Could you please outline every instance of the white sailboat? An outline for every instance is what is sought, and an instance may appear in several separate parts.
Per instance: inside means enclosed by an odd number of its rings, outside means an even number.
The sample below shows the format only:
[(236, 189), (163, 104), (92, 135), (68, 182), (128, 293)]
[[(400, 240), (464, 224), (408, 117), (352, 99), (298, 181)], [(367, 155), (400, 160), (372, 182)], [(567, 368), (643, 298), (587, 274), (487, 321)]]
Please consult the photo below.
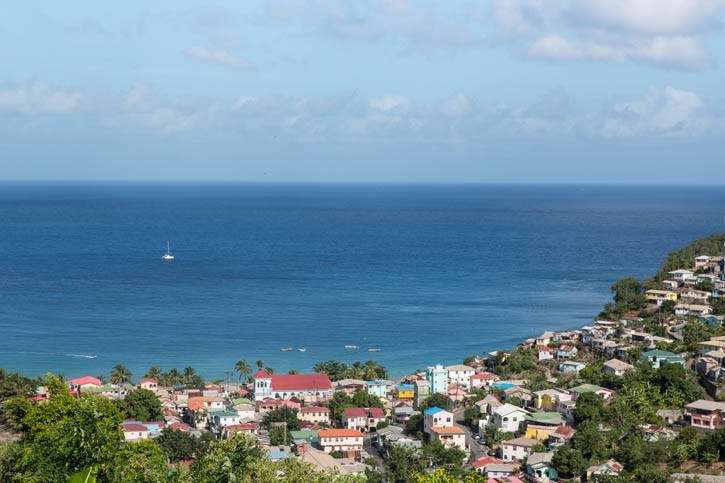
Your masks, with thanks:
[(162, 259), (167, 260), (173, 260), (174, 258), (174, 257), (170, 252), (170, 246), (168, 240), (167, 243), (167, 252), (162, 257)]

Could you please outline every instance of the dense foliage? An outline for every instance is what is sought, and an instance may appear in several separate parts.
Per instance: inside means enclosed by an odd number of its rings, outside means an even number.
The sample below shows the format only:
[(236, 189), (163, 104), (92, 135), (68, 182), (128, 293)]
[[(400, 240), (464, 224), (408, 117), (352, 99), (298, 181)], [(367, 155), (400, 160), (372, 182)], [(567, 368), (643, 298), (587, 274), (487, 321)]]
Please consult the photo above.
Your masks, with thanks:
[(314, 372), (327, 374), (332, 381), (337, 381), (345, 378), (366, 380), (370, 381), (378, 379), (386, 379), (388, 375), (386, 368), (372, 360), (368, 360), (363, 364), (359, 361), (354, 362), (351, 366), (336, 360), (328, 360), (316, 364), (313, 368)]

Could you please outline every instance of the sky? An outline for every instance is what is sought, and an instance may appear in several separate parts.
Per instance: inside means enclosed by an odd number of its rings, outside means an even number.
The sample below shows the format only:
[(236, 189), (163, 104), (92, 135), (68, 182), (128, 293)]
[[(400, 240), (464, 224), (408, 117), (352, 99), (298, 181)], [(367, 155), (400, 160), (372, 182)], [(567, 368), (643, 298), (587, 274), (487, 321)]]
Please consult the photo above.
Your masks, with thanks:
[(488, 182), (725, 184), (725, 0), (492, 0), (488, 1), (338, 0), (279, 0), (207, 3), (181, 1), (129, 2), (47, 2), (31, 0), (6, 4), (0, 22), (0, 180), (95, 180), (318, 182), (351, 181), (390, 182)]

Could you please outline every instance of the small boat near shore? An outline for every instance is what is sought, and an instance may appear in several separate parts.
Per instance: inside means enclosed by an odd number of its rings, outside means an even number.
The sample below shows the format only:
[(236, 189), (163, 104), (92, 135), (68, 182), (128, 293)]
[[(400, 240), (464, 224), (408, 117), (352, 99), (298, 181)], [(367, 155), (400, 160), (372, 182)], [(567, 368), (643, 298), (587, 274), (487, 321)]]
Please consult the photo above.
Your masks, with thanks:
[(289, 352), (293, 350), (293, 348), (281, 348), (280, 351), (283, 352)]
[(368, 352), (379, 352), (382, 350), (378, 348), (370, 348), (369, 347)]
[(359, 346), (355, 345), (345, 345), (344, 348), (352, 350), (359, 349)]
[(298, 351), (301, 352), (306, 352), (307, 349), (305, 348), (298, 348)]

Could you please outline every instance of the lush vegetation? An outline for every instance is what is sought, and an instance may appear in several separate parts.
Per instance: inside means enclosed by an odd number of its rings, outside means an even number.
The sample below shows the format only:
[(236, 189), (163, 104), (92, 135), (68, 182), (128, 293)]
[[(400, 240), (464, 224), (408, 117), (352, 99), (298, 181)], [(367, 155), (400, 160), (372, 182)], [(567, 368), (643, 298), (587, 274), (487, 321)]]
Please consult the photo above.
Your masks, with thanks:
[(372, 360), (368, 360), (364, 364), (359, 361), (354, 362), (351, 366), (336, 360), (328, 360), (316, 364), (313, 368), (314, 372), (327, 374), (332, 381), (337, 381), (345, 378), (366, 380), (385, 379), (388, 377), (387, 369), (381, 365)]
[(695, 241), (682, 248), (667, 255), (663, 262), (662, 266), (656, 276), (656, 280), (663, 280), (669, 277), (668, 272), (679, 269), (688, 269), (692, 267), (694, 258), (700, 255), (709, 255), (714, 256), (723, 254), (725, 243), (725, 233), (719, 233)]

